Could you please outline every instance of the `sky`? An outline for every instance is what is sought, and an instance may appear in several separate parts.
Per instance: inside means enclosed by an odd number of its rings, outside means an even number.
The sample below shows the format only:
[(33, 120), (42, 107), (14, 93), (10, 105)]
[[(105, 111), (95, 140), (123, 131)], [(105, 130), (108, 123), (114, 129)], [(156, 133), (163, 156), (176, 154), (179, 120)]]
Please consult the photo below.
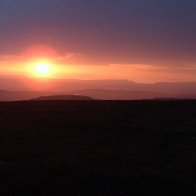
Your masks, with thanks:
[(56, 69), (55, 77), (83, 79), (127, 79), (139, 82), (145, 82), (149, 83), (163, 81), (175, 82), (190, 81), (196, 81), (196, 17), (196, 0), (78, 0), (0, 0), (0, 71), (1, 75), (28, 75), (29, 64), (39, 59), (50, 61)]

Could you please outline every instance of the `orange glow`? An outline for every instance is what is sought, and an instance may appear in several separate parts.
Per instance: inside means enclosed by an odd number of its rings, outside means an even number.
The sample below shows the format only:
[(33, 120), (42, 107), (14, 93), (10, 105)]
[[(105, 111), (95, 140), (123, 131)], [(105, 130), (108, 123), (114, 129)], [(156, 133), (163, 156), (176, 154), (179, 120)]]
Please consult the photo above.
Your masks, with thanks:
[[(0, 55), (0, 76), (22, 76), (36, 80), (34, 87), (35, 86), (46, 86), (53, 81), (49, 79), (63, 79), (61, 78), (70, 79), (88, 80), (111, 79), (126, 79), (137, 82), (149, 83), (166, 81), (173, 82), (190, 82), (195, 81), (196, 65), (186, 68), (172, 67), (162, 66), (160, 61), (160, 65), (136, 64), (99, 64), (101, 65), (91, 63), (91, 58), (88, 59), (85, 55), (80, 54), (68, 53), (63, 54), (58, 52), (54, 49), (49, 46), (43, 45), (36, 45), (29, 47), (19, 54), (17, 55)], [(36, 83), (37, 81), (41, 81), (40, 85)]]
[(48, 46), (39, 44), (38, 45), (34, 45), (26, 49), (22, 54), (22, 56), (23, 56), (28, 59), (45, 58), (49, 59), (56, 58), (58, 55), (58, 53), (52, 48)]
[(57, 66), (55, 66), (55, 64), (51, 62), (46, 60), (41, 60), (43, 61), (37, 61), (31, 62), (28, 64), (26, 68), (27, 68), (27, 73), (30, 77), (45, 78), (51, 78), (55, 77), (56, 72), (57, 70)]

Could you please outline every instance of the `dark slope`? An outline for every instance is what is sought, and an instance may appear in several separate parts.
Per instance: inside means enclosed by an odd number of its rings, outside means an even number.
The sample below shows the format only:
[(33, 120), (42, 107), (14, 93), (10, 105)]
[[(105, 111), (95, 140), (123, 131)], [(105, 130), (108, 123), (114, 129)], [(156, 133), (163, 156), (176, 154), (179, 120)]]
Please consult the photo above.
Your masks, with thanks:
[(128, 102), (106, 101), (91, 101), (87, 102), (75, 101), (63, 101), (45, 102), (29, 101), (27, 102), (16, 102), (0, 103), (0, 136), (1, 140), (0, 145), (0, 191), (2, 195), (38, 195), (101, 196), (106, 195), (110, 196), (147, 195), (196, 195), (196, 190), (195, 174), (196, 166), (196, 134), (195, 130), (196, 124), (196, 101), (136, 101)]

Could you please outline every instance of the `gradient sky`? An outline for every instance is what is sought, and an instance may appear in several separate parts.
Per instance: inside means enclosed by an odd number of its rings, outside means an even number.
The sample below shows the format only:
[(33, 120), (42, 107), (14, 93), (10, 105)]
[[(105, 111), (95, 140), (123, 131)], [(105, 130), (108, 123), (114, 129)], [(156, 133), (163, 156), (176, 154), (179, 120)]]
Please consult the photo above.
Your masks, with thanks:
[(21, 74), (25, 75), (24, 66), (30, 56), (44, 58), (45, 53), (53, 59), (57, 65), (61, 67), (61, 72), (58, 77), (86, 79), (127, 79), (139, 82), (174, 81), (196, 81), (196, 11), (196, 0), (0, 0), (0, 70), (1, 74), (11, 74), (9, 75)]

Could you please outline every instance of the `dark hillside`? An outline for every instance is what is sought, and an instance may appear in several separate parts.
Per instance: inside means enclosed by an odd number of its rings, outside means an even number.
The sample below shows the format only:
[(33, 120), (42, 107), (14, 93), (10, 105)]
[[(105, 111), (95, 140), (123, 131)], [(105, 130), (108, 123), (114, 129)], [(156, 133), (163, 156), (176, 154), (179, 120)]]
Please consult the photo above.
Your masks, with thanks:
[(146, 194), (157, 195), (169, 195), (169, 193), (177, 195), (190, 195), (196, 192), (195, 172), (196, 168), (196, 101), (183, 100), (177, 101), (81, 101), (45, 101), (39, 102), (35, 101), (19, 102), (0, 102), (0, 191), (2, 195), (47, 195), (102, 196), (107, 195), (111, 196), (120, 195), (142, 195)]

